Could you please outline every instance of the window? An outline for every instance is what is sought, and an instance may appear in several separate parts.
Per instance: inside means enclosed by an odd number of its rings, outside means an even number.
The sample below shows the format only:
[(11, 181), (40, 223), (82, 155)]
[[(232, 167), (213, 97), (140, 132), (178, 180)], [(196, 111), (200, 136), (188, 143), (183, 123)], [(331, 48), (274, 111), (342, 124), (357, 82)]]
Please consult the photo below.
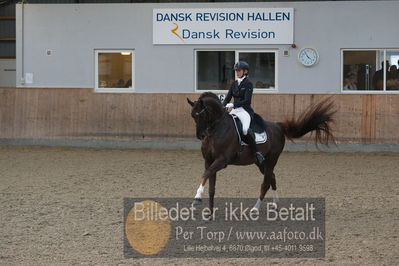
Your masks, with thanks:
[(385, 86), (387, 91), (392, 91), (394, 90), (399, 91), (399, 50), (386, 50), (386, 62), (388, 71), (387, 73)]
[(228, 90), (231, 83), (234, 79), (234, 73), (233, 68), (235, 60), (235, 51), (197, 51), (197, 90)]
[(276, 51), (231, 51), (227, 50), (223, 51), (206, 51), (198, 50), (196, 53), (196, 90), (201, 91), (209, 90), (213, 91), (218, 90), (228, 90), (235, 78), (235, 74), (233, 69), (235, 62), (242, 60), (247, 62), (250, 66), (249, 76), (254, 86), (257, 91), (265, 91), (277, 89), (276, 82)]
[(95, 55), (96, 62), (95, 65), (96, 69), (95, 80), (95, 92), (134, 92), (134, 79), (133, 72), (134, 66), (134, 52), (131, 50), (96, 50)]
[(342, 81), (342, 91), (373, 91), (378, 92), (399, 90), (399, 73), (397, 69), (398, 68), (399, 50), (393, 50), (379, 49), (373, 50), (343, 50), (342, 54), (343, 58)]
[(254, 88), (259, 89), (275, 89), (276, 73), (275, 68), (276, 70), (275, 57), (275, 52), (238, 52), (239, 56), (239, 60), (246, 61), (250, 66), (250, 78), (253, 82)]

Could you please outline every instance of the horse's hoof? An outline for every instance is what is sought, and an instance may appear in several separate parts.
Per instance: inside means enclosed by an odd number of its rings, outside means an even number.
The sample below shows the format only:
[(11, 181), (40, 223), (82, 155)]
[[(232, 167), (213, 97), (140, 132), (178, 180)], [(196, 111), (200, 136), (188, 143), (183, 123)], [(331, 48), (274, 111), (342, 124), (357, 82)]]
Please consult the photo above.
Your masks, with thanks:
[(193, 202), (193, 205), (198, 205), (202, 204), (202, 199), (200, 198), (195, 198)]
[(255, 207), (254, 207), (249, 211), (252, 213), (259, 213), (259, 209)]
[(275, 209), (273, 210), (278, 211), (278, 209), (279, 211), (278, 206), (276, 202), (272, 202), (271, 205), (271, 209)]
[(213, 214), (205, 214), (203, 218), (204, 221), (213, 221), (214, 219), (214, 218)]
[(207, 213), (206, 211), (203, 215), (203, 220), (208, 221), (212, 221), (214, 218), (213, 212), (208, 211)]

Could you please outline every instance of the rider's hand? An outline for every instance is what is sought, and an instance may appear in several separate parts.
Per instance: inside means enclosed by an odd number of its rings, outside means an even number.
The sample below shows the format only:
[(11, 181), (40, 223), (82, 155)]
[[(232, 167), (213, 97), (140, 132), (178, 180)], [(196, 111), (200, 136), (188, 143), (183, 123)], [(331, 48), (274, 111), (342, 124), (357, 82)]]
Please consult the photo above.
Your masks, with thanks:
[(234, 104), (233, 103), (230, 103), (226, 104), (227, 113), (228, 111), (230, 113), (232, 110), (234, 106)]
[(234, 106), (234, 104), (232, 103), (228, 103), (227, 105), (226, 103), (226, 109), (228, 113), (229, 111), (229, 114), (232, 110)]

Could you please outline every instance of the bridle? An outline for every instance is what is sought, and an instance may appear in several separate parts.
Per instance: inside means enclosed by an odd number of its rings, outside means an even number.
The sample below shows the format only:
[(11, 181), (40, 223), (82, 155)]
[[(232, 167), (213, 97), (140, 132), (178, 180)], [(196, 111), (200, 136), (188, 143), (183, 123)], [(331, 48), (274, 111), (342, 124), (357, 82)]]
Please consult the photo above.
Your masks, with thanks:
[[(209, 112), (208, 108), (205, 106), (204, 107), (201, 111), (195, 113), (195, 116), (199, 117), (200, 116), (204, 113), (205, 113), (205, 120), (203, 124), (201, 125), (197, 124), (197, 129), (198, 129), (207, 136), (211, 136), (213, 134), (212, 130), (213, 132), (214, 127), (218, 121), (218, 120), (215, 121), (211, 123), (209, 115), (210, 115)], [(199, 139), (203, 139), (201, 138), (199, 137)]]
[(196, 114), (194, 115), (199, 117), (203, 112), (207, 112), (206, 113), (208, 117), (208, 110), (206, 106), (204, 106), (204, 107), (200, 112), (194, 113)]

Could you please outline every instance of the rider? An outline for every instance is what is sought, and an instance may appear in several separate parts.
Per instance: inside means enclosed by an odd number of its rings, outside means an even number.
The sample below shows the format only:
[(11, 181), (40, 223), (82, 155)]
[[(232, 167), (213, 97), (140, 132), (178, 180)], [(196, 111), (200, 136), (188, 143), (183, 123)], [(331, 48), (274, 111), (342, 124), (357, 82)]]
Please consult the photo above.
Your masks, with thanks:
[[(243, 133), (246, 137), (245, 141), (246, 141), (251, 149), (255, 154), (256, 159), (258, 164), (262, 164), (264, 160), (263, 154), (257, 150), (255, 139), (255, 135), (253, 131), (250, 127), (250, 123), (254, 116), (254, 112), (251, 106), (251, 102), (253, 91), (253, 86), (252, 82), (248, 79), (249, 65), (246, 61), (239, 61), (234, 65), (234, 69), (236, 74), (236, 80), (232, 84), (226, 97), (223, 103), (227, 110), (230, 114), (235, 114), (240, 120), (242, 124), (243, 128)], [(232, 97), (234, 97), (234, 103), (229, 103)]]

